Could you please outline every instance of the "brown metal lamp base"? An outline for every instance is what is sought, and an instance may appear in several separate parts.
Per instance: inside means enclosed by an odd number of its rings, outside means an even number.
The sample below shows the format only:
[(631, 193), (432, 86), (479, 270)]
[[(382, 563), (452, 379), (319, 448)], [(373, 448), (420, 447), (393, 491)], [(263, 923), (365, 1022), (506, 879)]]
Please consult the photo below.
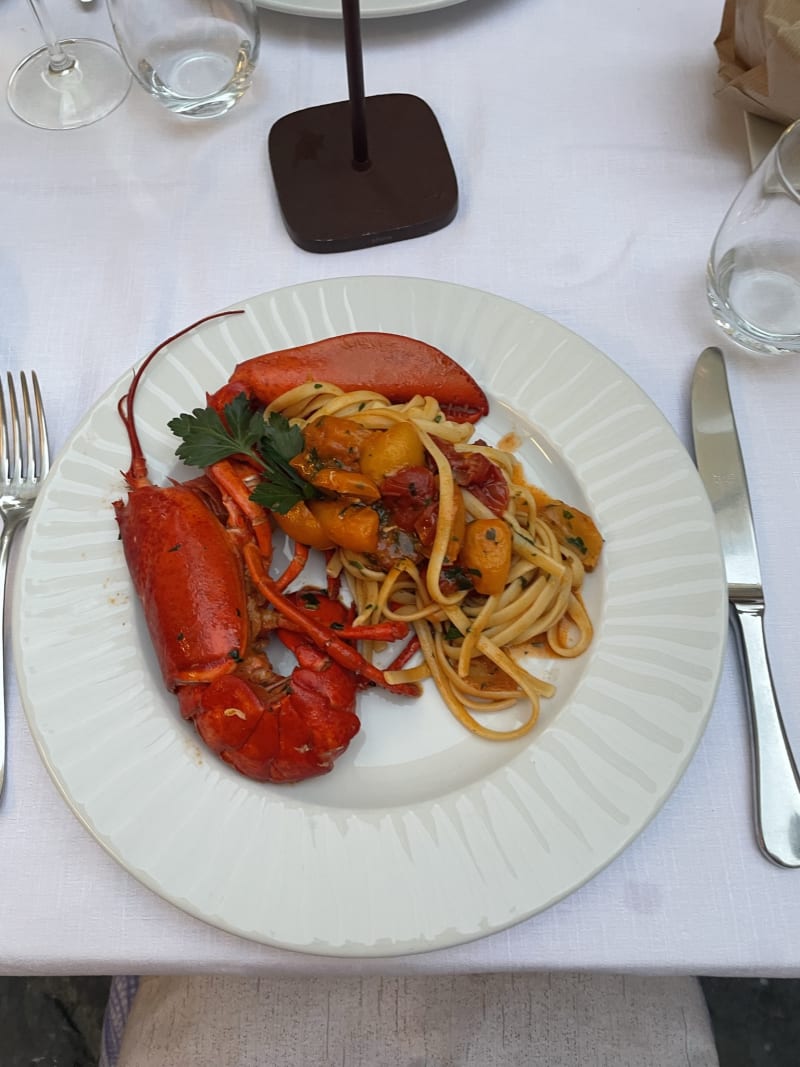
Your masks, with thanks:
[(456, 215), (458, 203), (457, 179), (439, 124), (431, 108), (418, 97), (406, 94), (387, 94), (364, 98), (364, 115), (369, 134), (368, 158), (360, 163), (354, 150), (351, 101), (345, 101), (314, 107), (284, 116), (275, 123), (269, 134), (269, 157), (282, 215), (291, 239), (304, 250), (317, 253), (338, 252), (421, 236), (446, 226)]

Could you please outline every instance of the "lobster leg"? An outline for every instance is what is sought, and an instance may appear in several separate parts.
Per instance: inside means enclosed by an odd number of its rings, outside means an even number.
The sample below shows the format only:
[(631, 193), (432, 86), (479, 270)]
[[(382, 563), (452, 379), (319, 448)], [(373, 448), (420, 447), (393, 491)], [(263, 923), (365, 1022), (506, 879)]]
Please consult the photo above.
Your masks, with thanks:
[(281, 591), (287, 588), (300, 574), (308, 561), (310, 551), (308, 547), (299, 542), (295, 542), (295, 548), (292, 560), (284, 572), (275, 582), (276, 588)]
[(362, 657), (358, 651), (337, 636), (331, 628), (317, 623), (311, 614), (298, 607), (278, 589), (265, 570), (260, 556), (255, 546), (251, 544), (244, 547), (244, 557), (249, 574), (262, 596), (274, 606), (280, 614), (295, 624), (321, 649), (328, 653), (333, 660), (343, 667), (361, 676), (373, 684), (402, 695), (419, 696), (420, 690), (416, 684), (404, 683), (393, 685), (387, 683), (383, 671)]
[(386, 669), (391, 671), (403, 669), (409, 661), (420, 648), (419, 639), (415, 634), (411, 639), (390, 664)]
[(231, 460), (220, 460), (207, 468), (207, 474), (223, 494), (223, 500), (235, 525), (241, 524), (242, 517), (246, 518), (261, 553), (268, 561), (272, 558), (272, 534), (269, 519), (265, 509), (250, 499), (250, 493), (244, 480), (253, 469), (244, 464), (235, 465)]
[(397, 620), (388, 620), (383, 622), (371, 625), (369, 624), (337, 628), (337, 636), (345, 640), (366, 640), (392, 642), (408, 636), (408, 625), (404, 622)]
[[(265, 560), (259, 546), (251, 540), (244, 543), (242, 549), (248, 573), (262, 596), (278, 610), (279, 614), (311, 638), (318, 647), (328, 652), (333, 660), (346, 669), (354, 672), (372, 683), (397, 693), (415, 696), (419, 695), (419, 688), (413, 683), (388, 684), (383, 672), (363, 657), (353, 646), (346, 643), (345, 636), (320, 623), (306, 610), (299, 608), (293, 599), (284, 595), (284, 589), (301, 571), (308, 556), (308, 549), (298, 544), (293, 561), (277, 581), (270, 578), (267, 569), (269, 557)], [(230, 464), (224, 461), (208, 469), (213, 478), (220, 476), (228, 495), (228, 504), (234, 523), (238, 525), (241, 521), (236, 509), (241, 508), (250, 522), (261, 522), (262, 508), (250, 501), (246, 487)], [(359, 628), (348, 628), (347, 637), (384, 640), (395, 640), (407, 635), (408, 628), (405, 623), (389, 622), (373, 633), (357, 632)]]
[[(386, 642), (390, 642), (404, 638), (408, 633), (408, 628), (406, 624), (398, 621), (387, 621), (373, 625), (345, 626), (335, 625), (335, 635), (342, 640), (366, 640)], [(292, 638), (288, 635), (293, 635), (307, 639), (307, 627), (287, 619), (282, 618), (278, 623), (276, 628), (283, 643), (290, 647)]]
[[(227, 460), (222, 460), (208, 467), (208, 475), (223, 493), (224, 502), (233, 525), (243, 531), (245, 537), (249, 536), (247, 531), (248, 527), (255, 540), (262, 557), (268, 564), (272, 557), (272, 530), (266, 510), (252, 500), (245, 480), (251, 469), (245, 464), (235, 464)], [(298, 577), (307, 563), (310, 552), (309, 547), (296, 541), (293, 558), (282, 575), (276, 581), (276, 586), (282, 590)]]

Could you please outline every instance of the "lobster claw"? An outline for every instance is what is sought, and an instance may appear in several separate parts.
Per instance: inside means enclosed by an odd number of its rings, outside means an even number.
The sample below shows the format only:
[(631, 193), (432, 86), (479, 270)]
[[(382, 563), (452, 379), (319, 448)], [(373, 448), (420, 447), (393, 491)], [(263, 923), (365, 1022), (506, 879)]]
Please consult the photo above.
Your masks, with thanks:
[(345, 391), (368, 389), (386, 396), (392, 403), (405, 403), (417, 395), (433, 396), (449, 419), (460, 422), (474, 422), (488, 412), (488, 399), (478, 384), (466, 370), (440, 350), (419, 340), (389, 333), (358, 332), (325, 339), (301, 346), (261, 355), (238, 364), (226, 385), (207, 399), (219, 413), (240, 391), (266, 406), (286, 392), (310, 381), (333, 382)]

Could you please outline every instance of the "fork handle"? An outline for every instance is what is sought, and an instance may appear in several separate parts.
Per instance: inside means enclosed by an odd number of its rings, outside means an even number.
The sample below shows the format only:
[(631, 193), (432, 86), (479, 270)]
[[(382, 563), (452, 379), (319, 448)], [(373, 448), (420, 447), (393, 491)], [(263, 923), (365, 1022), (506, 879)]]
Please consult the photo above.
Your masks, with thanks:
[(6, 752), (5, 675), (4, 658), (4, 641), (6, 630), (4, 623), (5, 611), (5, 596), (7, 580), (9, 551), (14, 528), (4, 525), (0, 534), (0, 632), (2, 636), (0, 640), (0, 795), (2, 792), (5, 778)]
[(730, 617), (732, 626), (737, 638), (746, 684), (751, 727), (755, 801), (756, 830), (759, 846), (768, 859), (780, 866), (794, 868), (800, 867), (800, 779), (787, 737), (772, 678), (765, 637), (763, 603), (730, 602)]

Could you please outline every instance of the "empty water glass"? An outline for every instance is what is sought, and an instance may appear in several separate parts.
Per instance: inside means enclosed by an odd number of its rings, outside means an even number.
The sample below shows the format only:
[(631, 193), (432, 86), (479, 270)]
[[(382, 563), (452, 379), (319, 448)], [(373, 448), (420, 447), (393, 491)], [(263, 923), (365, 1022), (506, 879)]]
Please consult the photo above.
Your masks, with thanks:
[(785, 130), (774, 147), (747, 181), (724, 218), (712, 248), (707, 271), (707, 294), (716, 322), (740, 345), (757, 352), (774, 354), (800, 351), (800, 119)]
[(195, 117), (213, 117), (229, 112), (250, 85), (259, 50), (260, 32), (255, 0), (106, 0), (119, 48), (137, 81), (169, 110), (175, 113)]

